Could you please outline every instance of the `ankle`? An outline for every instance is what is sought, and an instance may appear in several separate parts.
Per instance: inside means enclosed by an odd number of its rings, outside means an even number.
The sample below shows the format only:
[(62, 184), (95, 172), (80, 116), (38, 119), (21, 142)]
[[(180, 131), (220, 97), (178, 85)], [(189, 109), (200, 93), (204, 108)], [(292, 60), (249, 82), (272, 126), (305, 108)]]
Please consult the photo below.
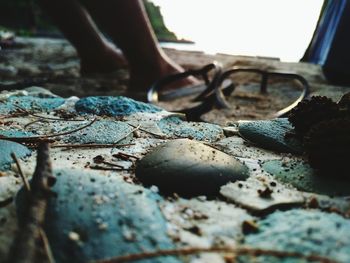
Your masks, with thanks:
[(116, 49), (110, 47), (106, 47), (96, 52), (91, 52), (88, 54), (84, 54), (80, 55), (80, 64), (81, 68), (80, 70), (82, 74), (104, 73), (108, 73), (112, 72), (121, 68), (125, 68), (127, 66), (127, 62), (121, 53)]
[[(130, 67), (130, 76), (129, 89), (135, 91), (148, 91), (151, 86), (156, 81), (168, 75), (182, 72), (185, 70), (181, 66), (169, 60), (164, 60), (153, 66), (145, 66), (145, 64), (142, 64), (137, 67)], [(182, 80), (177, 81), (174, 85), (169, 86), (170, 89), (180, 87), (185, 85), (198, 84), (199, 82), (198, 80), (192, 77), (189, 77)]]

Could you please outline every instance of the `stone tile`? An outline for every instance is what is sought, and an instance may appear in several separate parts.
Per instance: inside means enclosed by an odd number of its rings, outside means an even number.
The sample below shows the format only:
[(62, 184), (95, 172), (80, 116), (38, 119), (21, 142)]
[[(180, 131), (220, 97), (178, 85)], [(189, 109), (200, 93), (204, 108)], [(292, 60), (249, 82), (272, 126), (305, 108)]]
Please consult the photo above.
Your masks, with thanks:
[[(315, 210), (303, 210), (297, 209), (284, 212), (279, 211), (272, 214), (258, 223), (259, 229), (258, 233), (246, 236), (245, 241), (245, 245), (263, 249), (270, 249), (282, 251), (296, 252), (306, 255), (310, 254), (327, 257), (340, 262), (350, 262), (350, 221), (334, 213), (326, 213)], [(281, 258), (265, 256), (253, 259), (251, 258), (246, 258), (240, 262), (268, 262), (276, 263), (285, 262), (311, 262), (297, 258), (285, 257)]]
[(16, 153), (14, 154), (18, 157), (16, 158), (22, 158), (30, 155), (31, 151), (26, 147), (18, 143), (10, 141), (2, 140), (0, 140), (0, 150), (1, 148), (0, 155), (0, 171), (2, 170), (3, 171), (9, 168), (10, 164), (14, 162), (11, 156), (11, 153)]
[[(134, 253), (140, 253), (146, 250), (153, 251), (157, 249), (170, 249), (174, 247), (167, 234), (166, 224), (157, 204), (161, 199), (157, 194), (141, 187), (124, 182), (118, 175), (110, 176), (104, 176), (97, 173), (81, 171), (76, 169), (65, 169), (56, 171), (57, 181), (52, 190), (57, 193), (57, 197), (51, 198), (48, 205), (46, 224), (44, 228), (48, 237), (56, 262), (86, 262)], [(171, 257), (161, 257), (156, 259), (144, 260), (139, 262), (179, 262)], [(23, 191), (17, 200), (20, 212), (25, 203)]]
[(220, 193), (228, 200), (243, 207), (256, 212), (267, 212), (274, 209), (281, 208), (292, 207), (296, 205), (302, 205), (304, 202), (304, 198), (302, 194), (296, 190), (290, 189), (279, 183), (273, 180), (270, 180), (266, 178), (263, 180), (255, 178), (250, 178), (244, 182), (240, 182), (230, 183), (221, 187)]
[[(98, 120), (90, 126), (85, 129), (79, 131), (65, 136), (63, 139), (65, 143), (77, 143), (86, 144), (90, 143), (101, 144), (110, 144), (118, 142), (121, 143), (125, 143), (130, 142), (134, 134), (130, 133), (134, 128), (126, 123), (125, 122), (108, 120)], [(65, 130), (72, 129), (73, 124), (65, 128)], [(75, 124), (74, 127), (76, 128), (81, 126), (83, 124)]]
[(158, 122), (158, 125), (162, 132), (168, 135), (173, 136), (184, 138), (191, 138), (197, 140), (214, 142), (223, 137), (224, 137), (223, 129), (220, 126), (213, 124), (201, 122), (188, 122), (184, 121), (177, 117), (169, 117), (165, 118)]
[[(319, 175), (306, 163), (299, 159), (300, 160), (291, 160), (286, 162), (282, 160), (277, 160), (267, 161), (262, 164), (263, 169), (267, 172), (274, 176), (278, 181), (292, 185), (301, 191), (310, 192), (327, 195), (334, 196), (350, 195), (350, 181), (346, 178), (334, 178), (331, 174), (327, 175)], [(334, 171), (336, 174), (336, 166)]]
[(119, 96), (115, 97), (109, 96), (97, 96), (93, 97), (87, 97), (83, 98), (76, 102), (75, 107), (77, 112), (81, 114), (92, 114), (96, 115), (117, 116), (123, 116), (128, 115), (139, 112), (147, 112), (154, 113), (162, 111), (162, 109), (156, 106), (149, 104), (141, 102), (125, 97)]
[(19, 107), (29, 111), (38, 111), (43, 112), (50, 111), (64, 104), (65, 100), (62, 98), (57, 97), (53, 98), (41, 98), (33, 96), (27, 95), (29, 96), (12, 96), (8, 98), (2, 103), (0, 103), (0, 114), (4, 114), (2, 115), (13, 113), (17, 111)]
[(285, 136), (287, 132), (291, 132), (293, 129), (287, 118), (281, 118), (279, 119), (267, 120), (249, 121), (245, 121), (239, 122), (239, 132), (242, 137), (247, 140), (255, 144), (260, 147), (268, 149), (279, 152), (296, 153), (302, 153), (302, 146), (300, 142), (295, 139), (291, 138), (286, 138)]

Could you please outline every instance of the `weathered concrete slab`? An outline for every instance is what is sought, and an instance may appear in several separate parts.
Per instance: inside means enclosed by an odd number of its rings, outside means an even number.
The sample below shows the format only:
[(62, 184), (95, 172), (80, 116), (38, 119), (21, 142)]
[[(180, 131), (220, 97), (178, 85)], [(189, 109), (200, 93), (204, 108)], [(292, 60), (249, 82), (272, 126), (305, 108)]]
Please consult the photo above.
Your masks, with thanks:
[(243, 138), (236, 136), (225, 138), (215, 143), (215, 146), (220, 149), (224, 152), (231, 155), (236, 157), (254, 159), (258, 161), (267, 160), (279, 159), (282, 157), (278, 153), (268, 150), (255, 147), (248, 142), (248, 144)]
[(32, 133), (32, 132), (20, 130), (9, 128), (11, 129), (5, 130), (0, 130), (0, 135), (7, 137), (29, 137), (35, 134)]
[[(304, 210), (299, 209), (283, 212), (279, 211), (272, 214), (258, 223), (259, 229), (258, 233), (249, 235), (245, 237), (245, 245), (258, 248), (295, 252), (307, 255), (312, 254), (327, 257), (340, 262), (350, 262), (350, 221), (334, 213), (326, 213), (315, 210)], [(308, 262), (297, 258), (284, 257), (280, 258), (263, 256), (258, 258), (247, 258), (243, 262), (279, 262)]]
[(17, 107), (19, 107), (28, 111), (38, 111), (43, 112), (50, 111), (64, 104), (65, 100), (62, 98), (57, 97), (53, 98), (43, 98), (27, 95), (29, 96), (11, 96), (9, 97), (5, 100), (0, 102), (0, 114), (4, 115), (16, 112), (19, 108)]
[(22, 158), (30, 155), (31, 151), (26, 147), (18, 143), (10, 141), (2, 140), (0, 140), (0, 150), (1, 148), (0, 155), (0, 171), (4, 171), (10, 167), (10, 164), (14, 162), (11, 156), (11, 152), (15, 154), (17, 158)]
[[(169, 249), (174, 247), (167, 234), (166, 224), (157, 204), (157, 201), (161, 200), (160, 196), (142, 187), (124, 182), (122, 178), (117, 175), (105, 176), (91, 172), (85, 172), (75, 169), (56, 170), (57, 181), (53, 188), (57, 194), (57, 198), (51, 198), (48, 206), (45, 230), (49, 240), (56, 262), (86, 262), (134, 253), (139, 253), (145, 250)], [(139, 262), (179, 262), (171, 256), (148, 260), (144, 260)], [(18, 199), (19, 207), (24, 204), (20, 196)]]
[(183, 138), (190, 138), (201, 141), (209, 141), (214, 142), (223, 137), (224, 136), (223, 129), (218, 125), (208, 123), (196, 122), (187, 122), (180, 119), (181, 118), (171, 116), (163, 119), (159, 121), (157, 125), (158, 125), (162, 132), (168, 135)]
[[(344, 178), (333, 177), (330, 173), (329, 176), (319, 175), (306, 163), (301, 160), (292, 160), (287, 162), (279, 160), (273, 160), (271, 161), (267, 161), (263, 163), (263, 169), (272, 175), (278, 180), (284, 183), (290, 184), (302, 191), (310, 192), (327, 195), (334, 196), (350, 195), (350, 182), (348, 179)], [(334, 171), (336, 174), (336, 166)]]
[[(117, 142), (124, 143), (128, 142), (132, 139), (133, 135), (131, 132), (134, 128), (126, 123), (125, 122), (109, 120), (98, 120), (90, 126), (80, 131), (65, 136), (63, 140), (68, 143), (77, 143), (86, 144), (90, 143), (103, 144), (112, 144)], [(72, 129), (71, 125), (65, 128), (67, 131)], [(73, 126), (77, 129), (81, 124)]]
[(258, 212), (266, 212), (274, 209), (281, 208), (285, 208), (292, 207), (296, 205), (301, 205), (304, 203), (304, 199), (303, 195), (299, 192), (291, 189), (289, 189), (280, 183), (272, 180), (270, 181), (262, 181), (255, 178), (250, 178), (244, 182), (237, 182), (228, 184), (221, 187), (220, 193), (226, 198), (230, 201), (241, 206), (253, 211)]
[(76, 102), (75, 107), (76, 111), (82, 114), (90, 114), (112, 116), (123, 116), (128, 115), (139, 112), (148, 112), (153, 113), (158, 112), (163, 110), (156, 106), (149, 104), (141, 102), (125, 97), (119, 96), (115, 97), (109, 96), (96, 96), (94, 97), (87, 97), (83, 98)]

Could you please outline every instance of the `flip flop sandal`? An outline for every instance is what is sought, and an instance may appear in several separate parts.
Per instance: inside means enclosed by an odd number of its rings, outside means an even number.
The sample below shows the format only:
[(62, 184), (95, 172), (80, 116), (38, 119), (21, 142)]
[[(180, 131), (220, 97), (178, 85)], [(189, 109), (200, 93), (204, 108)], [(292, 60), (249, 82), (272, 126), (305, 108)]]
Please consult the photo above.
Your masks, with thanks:
[[(189, 121), (202, 121), (201, 116), (217, 106), (216, 90), (218, 81), (220, 78), (222, 71), (222, 67), (216, 63), (211, 63), (199, 69), (189, 70), (182, 73), (170, 75), (156, 82), (151, 88), (148, 93), (148, 102), (153, 103), (159, 102), (160, 100), (165, 101), (169, 101), (178, 98), (180, 98), (199, 93), (191, 102), (198, 102), (197, 105), (179, 110), (174, 111), (177, 112), (184, 113)], [(160, 93), (161, 90), (165, 88), (165, 86), (175, 82), (176, 81), (189, 77), (190, 76), (201, 76), (204, 80), (204, 84), (192, 86), (188, 86), (166, 92)], [(227, 80), (222, 83), (223, 87), (223, 93), (227, 96), (233, 91), (234, 87), (231, 81)], [(208, 74), (211, 70), (214, 72), (211, 79)]]
[[(181, 73), (173, 74), (167, 76), (159, 80), (152, 85), (147, 94), (147, 100), (151, 103), (155, 103), (161, 101), (169, 101), (174, 99), (191, 95), (196, 94), (200, 94), (192, 101), (199, 101), (215, 89), (215, 85), (222, 71), (222, 66), (215, 62), (206, 65), (199, 69), (191, 69)], [(166, 87), (170, 84), (177, 82), (191, 76), (197, 77), (199, 76), (203, 78), (204, 82), (203, 84), (181, 87), (183, 88), (174, 89), (166, 91)], [(209, 73), (212, 72), (212, 78), (210, 78)]]
[[(203, 121), (201, 117), (201, 116), (215, 108), (223, 108), (219, 102), (217, 98), (216, 91), (216, 87), (215, 85), (214, 89), (215, 90), (203, 98), (201, 103), (199, 105), (189, 108), (181, 110), (178, 112), (185, 114), (188, 121)], [(228, 96), (234, 91), (235, 87), (231, 81), (227, 81), (224, 85), (223, 83), (221, 91), (224, 96)]]
[(256, 73), (261, 75), (260, 89), (260, 94), (268, 94), (268, 90), (267, 90), (269, 78), (274, 77), (280, 77), (291, 80), (296, 80), (301, 84), (303, 89), (299, 97), (292, 103), (286, 107), (280, 110), (273, 114), (274, 118), (282, 117), (286, 117), (293, 108), (301, 101), (309, 96), (310, 92), (310, 87), (307, 81), (304, 77), (300, 75), (295, 73), (287, 72), (267, 71), (255, 68), (247, 68), (235, 67), (226, 71), (221, 74), (217, 84), (217, 87), (215, 91), (216, 95), (217, 103), (221, 108), (231, 108), (230, 104), (228, 103), (227, 99), (235, 89), (235, 88), (227, 90), (223, 84), (229, 77), (237, 73), (241, 72), (245, 72)]

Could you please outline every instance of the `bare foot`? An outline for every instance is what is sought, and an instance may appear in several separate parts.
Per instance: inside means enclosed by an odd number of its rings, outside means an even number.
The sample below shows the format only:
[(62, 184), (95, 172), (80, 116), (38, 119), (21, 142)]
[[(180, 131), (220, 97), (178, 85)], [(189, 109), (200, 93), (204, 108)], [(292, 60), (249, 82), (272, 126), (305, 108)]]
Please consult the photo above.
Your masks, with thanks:
[[(185, 71), (182, 67), (170, 61), (166, 61), (159, 69), (149, 67), (131, 68), (130, 73), (129, 90), (136, 92), (145, 92), (149, 90), (152, 84), (153, 84), (158, 80), (168, 75), (173, 74), (180, 73)], [(175, 89), (181, 87), (200, 84), (201, 82), (197, 79), (193, 77), (189, 77), (174, 82), (166, 87), (166, 89)]]
[(81, 57), (80, 62), (80, 71), (82, 75), (86, 75), (100, 73), (111, 73), (119, 69), (127, 67), (128, 64), (122, 53), (118, 50), (112, 47), (107, 46), (103, 53), (97, 54), (98, 53), (91, 54), (87, 57)]

